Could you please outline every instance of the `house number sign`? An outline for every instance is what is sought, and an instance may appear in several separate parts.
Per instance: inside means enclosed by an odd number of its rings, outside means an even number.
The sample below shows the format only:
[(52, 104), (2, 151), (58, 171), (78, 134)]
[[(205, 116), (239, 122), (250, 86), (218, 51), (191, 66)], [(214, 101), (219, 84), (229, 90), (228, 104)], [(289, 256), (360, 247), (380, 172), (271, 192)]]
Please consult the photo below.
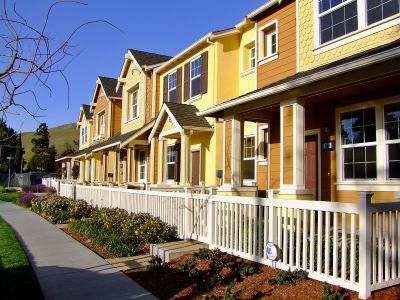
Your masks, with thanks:
[(268, 242), (265, 248), (266, 254), (269, 260), (276, 261), (278, 258), (278, 250), (277, 246), (273, 243), (272, 242)]

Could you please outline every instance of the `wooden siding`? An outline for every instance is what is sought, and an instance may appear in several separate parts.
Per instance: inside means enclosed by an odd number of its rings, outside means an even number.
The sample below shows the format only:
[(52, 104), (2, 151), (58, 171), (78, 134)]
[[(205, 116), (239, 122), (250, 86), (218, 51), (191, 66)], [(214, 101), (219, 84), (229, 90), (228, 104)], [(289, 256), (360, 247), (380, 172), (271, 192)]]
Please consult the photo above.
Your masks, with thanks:
[(232, 173), (231, 167), (231, 163), (232, 143), (232, 121), (226, 121), (225, 124), (225, 160), (224, 179), (224, 183), (229, 184), (231, 183), (231, 171)]
[[(109, 125), (109, 119), (108, 121), (109, 113), (109, 109), (108, 100), (105, 95), (105, 92), (101, 93), (102, 89), (101, 86), (98, 86), (98, 92), (96, 96), (96, 106), (93, 111), (94, 118), (93, 127), (93, 132), (94, 130), (93, 136), (99, 135), (98, 130), (98, 121), (97, 114), (104, 109), (105, 111), (105, 129), (104, 138), (108, 138), (110, 135), (108, 131)], [(99, 95), (104, 94), (101, 96)]]
[(111, 117), (112, 119), (111, 136), (112, 136), (120, 132), (121, 131), (121, 127), (122, 109), (122, 101), (120, 100), (114, 100), (112, 103), (112, 113)]
[(146, 74), (146, 98), (145, 117), (145, 123), (147, 123), (152, 119), (151, 114), (152, 116), (152, 87), (153, 89), (152, 80), (153, 74), (154, 73), (150, 72)]
[(264, 25), (277, 20), (278, 46), (278, 59), (258, 66), (257, 69), (257, 87), (259, 88), (265, 86), (274, 82), (295, 74), (296, 72), (296, 6), (295, 1), (285, 1), (282, 5), (278, 5), (275, 9), (270, 10), (268, 14), (257, 22), (257, 36), (259, 34), (258, 29)]
[(283, 108), (283, 154), (283, 184), (293, 184), (293, 106), (288, 106)]

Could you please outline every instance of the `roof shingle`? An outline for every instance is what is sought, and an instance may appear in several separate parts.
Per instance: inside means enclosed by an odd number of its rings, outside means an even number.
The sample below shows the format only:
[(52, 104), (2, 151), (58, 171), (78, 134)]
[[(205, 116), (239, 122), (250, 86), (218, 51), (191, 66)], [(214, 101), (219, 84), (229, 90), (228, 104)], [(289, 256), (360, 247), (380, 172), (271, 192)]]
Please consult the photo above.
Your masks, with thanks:
[(118, 79), (100, 76), (99, 75), (99, 79), (106, 95), (109, 98), (122, 98), (122, 90), (120, 87), (117, 92), (116, 90), (116, 87), (118, 83)]
[(183, 128), (191, 127), (204, 128), (211, 129), (212, 127), (204, 117), (197, 116), (198, 108), (192, 105), (183, 104), (167, 102), (165, 104), (173, 115), (178, 123)]
[(170, 60), (172, 57), (160, 54), (147, 52), (133, 49), (129, 49), (128, 51), (132, 54), (138, 63), (141, 67), (146, 66), (148, 66), (158, 64)]
[(84, 113), (86, 120), (92, 120), (93, 118), (93, 114), (90, 110), (90, 105), (84, 104), (82, 104), (83, 113)]

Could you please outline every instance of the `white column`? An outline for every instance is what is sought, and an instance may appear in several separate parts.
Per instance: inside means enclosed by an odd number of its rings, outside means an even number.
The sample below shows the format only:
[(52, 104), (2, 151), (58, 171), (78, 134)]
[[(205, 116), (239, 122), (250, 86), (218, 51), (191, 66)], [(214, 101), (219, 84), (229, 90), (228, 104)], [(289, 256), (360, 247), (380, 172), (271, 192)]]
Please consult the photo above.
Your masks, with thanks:
[(67, 180), (71, 180), (71, 161), (67, 161), (66, 164), (66, 178)]
[(79, 168), (80, 166), (79, 177), (79, 178), (82, 183), (85, 179), (85, 161), (79, 160)]
[(158, 177), (157, 184), (162, 184), (163, 180), (163, 166), (165, 162), (163, 161), (164, 155), (165, 142), (163, 139), (159, 139), (158, 154)]
[(117, 180), (117, 179), (118, 173), (117, 175), (118, 170), (117, 159), (117, 154), (114, 150), (113, 152), (114, 160), (114, 165), (113, 180), (114, 184)]
[(127, 167), (126, 165), (127, 171), (127, 182), (131, 182), (131, 154), (132, 156), (131, 151), (132, 153), (130, 146), (127, 150)]
[(189, 133), (185, 130), (183, 130), (181, 134), (181, 141), (180, 166), (180, 185), (188, 185), (190, 184), (189, 177), (189, 168), (190, 164), (189, 160), (190, 146)]
[(232, 150), (231, 157), (231, 166), (232, 176), (231, 178), (233, 186), (242, 186), (242, 157), (243, 133), (244, 135), (243, 128), (243, 122), (238, 116), (234, 116), (232, 120), (232, 139), (231, 152)]
[(102, 180), (105, 181), (106, 181), (107, 175), (106, 161), (106, 157), (107, 159), (105, 152), (102, 156)]
[(96, 178), (95, 177), (96, 166), (96, 162), (95, 158), (91, 158), (91, 182), (94, 182)]

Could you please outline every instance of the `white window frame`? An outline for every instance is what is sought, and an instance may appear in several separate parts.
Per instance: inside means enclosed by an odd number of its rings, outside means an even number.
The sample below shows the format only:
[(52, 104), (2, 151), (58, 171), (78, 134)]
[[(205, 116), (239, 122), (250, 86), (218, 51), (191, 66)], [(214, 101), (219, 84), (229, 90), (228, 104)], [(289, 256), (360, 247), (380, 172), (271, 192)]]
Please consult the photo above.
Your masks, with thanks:
[[(174, 171), (175, 169), (175, 160), (172, 162), (168, 162), (168, 148), (171, 147), (172, 147), (173, 150), (175, 146), (175, 144), (167, 144), (166, 151), (166, 160), (165, 158), (166, 166), (165, 175), (167, 183), (172, 183), (174, 182), (174, 178), (172, 179), (168, 179), (168, 166), (170, 165), (174, 165)], [(174, 176), (175, 178), (175, 175)]]
[(105, 109), (104, 109), (97, 113), (97, 123), (98, 123), (96, 127), (97, 135), (100, 136), (104, 136), (105, 134)]
[[(252, 40), (241, 47), (241, 76), (245, 76), (246, 75), (254, 72), (257, 63), (256, 58), (256, 49), (255, 42), (256, 41)], [(252, 67), (252, 61), (254, 65)]]
[[(138, 160), (138, 182), (146, 182), (147, 178), (147, 151), (142, 149), (139, 149)], [(144, 164), (140, 159), (140, 157), (141, 153), (144, 153)], [(145, 177), (141, 178), (141, 171), (142, 167), (144, 170), (144, 176)]]
[[(167, 75), (168, 76), (167, 83), (167, 88), (168, 92), (167, 99), (168, 97), (168, 102), (171, 102), (170, 97), (170, 92), (174, 90), (177, 91), (177, 80), (178, 80), (177, 76), (177, 72), (176, 70)], [(175, 86), (174, 88), (170, 88), (170, 79), (172, 75), (175, 75)], [(175, 98), (174, 102), (176, 102), (176, 99), (178, 95), (177, 96), (177, 92)]]
[[(254, 164), (254, 178), (247, 179), (243, 179), (243, 184), (246, 185), (254, 185), (254, 184), (256, 181), (256, 174), (257, 170), (256, 159), (256, 145), (257, 141), (256, 136), (255, 134), (250, 134), (243, 137), (243, 160), (253, 160)], [(245, 149), (246, 148), (245, 143), (246, 145), (245, 140), (248, 138), (253, 138), (254, 140), (254, 156), (252, 157), (245, 157), (246, 152)]]
[[(379, 99), (349, 106), (337, 108), (335, 112), (336, 128), (336, 159), (337, 181), (336, 185), (338, 190), (342, 190), (363, 191), (367, 190), (372, 191), (397, 191), (400, 180), (393, 179), (389, 180), (387, 177), (387, 169), (388, 155), (386, 149), (384, 123), (384, 105), (398, 102), (400, 101), (399, 97), (389, 97), (391, 98)], [(375, 107), (376, 127), (376, 153), (377, 175), (376, 179), (354, 180), (343, 180), (343, 160), (341, 134), (340, 119), (340, 114), (346, 112), (369, 108), (371, 107)], [(365, 143), (367, 146), (371, 143)]]
[[(367, 25), (367, 9), (366, 0), (348, 0), (320, 14), (319, 9), (318, 0), (314, 0), (314, 54), (317, 55), (347, 44), (389, 28), (400, 24), (399, 13), (370, 25)], [(320, 17), (355, 1), (357, 2), (357, 7), (358, 29), (354, 31), (322, 44), (320, 41)]]
[(387, 149), (389, 144), (400, 144), (400, 136), (398, 139), (388, 140), (386, 138), (385, 126), (384, 115), (384, 106), (389, 104), (400, 103), (400, 99), (398, 99), (398, 101), (387, 102), (387, 103), (382, 104), (382, 112), (383, 116), (382, 116), (384, 136), (384, 145), (386, 157), (385, 163), (387, 167), (386, 169), (385, 176), (385, 181), (392, 182), (400, 182), (400, 179), (394, 179), (389, 178), (389, 167), (388, 169), (389, 161), (389, 157)]
[(251, 70), (255, 68), (256, 66), (256, 50), (255, 46), (254, 46), (249, 49), (249, 69)]
[[(190, 80), (190, 99), (197, 97), (201, 95), (201, 77), (202, 69), (201, 71), (202, 66), (202, 62), (201, 55), (199, 55), (191, 60), (189, 64)], [(192, 95), (192, 81), (198, 78), (199, 78), (200, 78), (200, 90), (198, 94), (194, 95)], [(196, 60), (200, 60), (200, 73), (197, 75), (193, 77), (192, 76), (192, 62), (193, 64)]]
[[(278, 59), (279, 55), (279, 45), (278, 24), (278, 20), (276, 19), (264, 25), (258, 29), (258, 33), (259, 39), (258, 37), (259, 58), (258, 63), (261, 64), (267, 63), (274, 60)], [(271, 44), (271, 40), (273, 35), (277, 36), (276, 37), (276, 47), (275, 52), (272, 52)], [(267, 45), (264, 44), (267, 38)]]
[[(131, 120), (136, 119), (138, 116), (138, 112), (139, 92), (137, 88), (129, 93), (130, 101), (129, 100), (130, 118)], [(135, 98), (135, 102), (133, 101)], [(136, 95), (136, 97), (133, 96)]]
[(86, 126), (82, 126), (81, 129), (81, 143), (82, 145), (87, 143), (87, 124)]
[[(269, 136), (270, 135), (269, 130), (269, 126), (267, 125), (263, 125), (265, 126), (260, 126), (258, 129), (258, 142), (259, 146), (257, 155), (258, 159), (257, 158), (259, 166), (260, 165), (268, 165), (270, 149)], [(265, 131), (267, 135), (267, 141), (265, 141)], [(265, 149), (265, 142), (267, 145), (267, 149)], [(267, 155), (264, 155), (266, 151)]]

